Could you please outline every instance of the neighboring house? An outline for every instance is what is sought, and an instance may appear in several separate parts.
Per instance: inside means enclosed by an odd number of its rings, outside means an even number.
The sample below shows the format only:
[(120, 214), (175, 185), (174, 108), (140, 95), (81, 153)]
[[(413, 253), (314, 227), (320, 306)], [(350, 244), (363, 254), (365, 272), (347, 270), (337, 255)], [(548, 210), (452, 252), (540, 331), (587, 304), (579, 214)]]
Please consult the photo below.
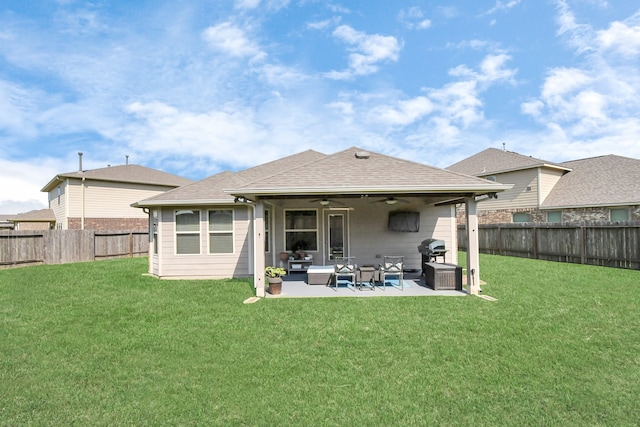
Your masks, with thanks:
[[(498, 198), (488, 198), (480, 202), (478, 206), (480, 223), (541, 222), (619, 221), (640, 220), (640, 160), (613, 155), (602, 156), (559, 163), (553, 163), (508, 151), (490, 148), (452, 165), (446, 169), (508, 184), (513, 184), (513, 188), (500, 194)], [(464, 214), (464, 209), (459, 209), (458, 216), (460, 222)]]
[(53, 210), (49, 209), (43, 209), (39, 210), (34, 210), (7, 218), (14, 224), (14, 229), (20, 231), (25, 231), (29, 230), (33, 231), (48, 230), (54, 228), (56, 220)]
[(12, 230), (14, 227), (14, 223), (8, 219), (16, 216), (16, 214), (0, 214), (0, 231), (5, 230)]
[(455, 203), (467, 202), (470, 225), (467, 230), (470, 247), (467, 258), (470, 274), (479, 274), (475, 197), (502, 192), (510, 186), (387, 156), (352, 147), (331, 156), (310, 150), (239, 172), (223, 172), (186, 186), (137, 202), (133, 206), (148, 209), (153, 226), (149, 273), (166, 278), (220, 278), (253, 276), (259, 297), (264, 295), (264, 266), (280, 264), (280, 253), (302, 249), (313, 258), (311, 264), (328, 265), (338, 256), (354, 256), (358, 265), (378, 265), (386, 254), (405, 256), (406, 268), (418, 270), (422, 267), (418, 245), (428, 237), (443, 240), (448, 251), (446, 262), (458, 263)]
[(135, 202), (193, 182), (192, 180), (142, 166), (129, 164), (83, 171), (81, 163), (78, 171), (58, 174), (40, 190), (48, 193), (49, 208), (53, 210), (55, 216), (57, 229), (88, 229), (104, 231), (109, 230), (148, 230), (148, 215), (139, 209), (132, 208), (131, 204)]

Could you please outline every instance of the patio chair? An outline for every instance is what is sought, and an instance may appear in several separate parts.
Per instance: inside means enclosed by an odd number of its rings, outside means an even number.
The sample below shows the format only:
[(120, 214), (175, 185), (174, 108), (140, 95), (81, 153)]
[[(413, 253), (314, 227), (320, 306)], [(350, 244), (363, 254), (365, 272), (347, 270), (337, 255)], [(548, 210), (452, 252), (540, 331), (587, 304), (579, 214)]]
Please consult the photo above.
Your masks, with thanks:
[(351, 283), (353, 283), (355, 292), (356, 278), (356, 272), (357, 268), (354, 257), (336, 257), (334, 261), (334, 273), (335, 287), (337, 291), (338, 286), (338, 282), (340, 278), (350, 278)]
[(403, 280), (404, 260), (404, 256), (384, 256), (384, 263), (380, 267), (380, 277), (384, 291), (386, 286), (387, 277), (397, 278), (400, 289), (403, 290)]

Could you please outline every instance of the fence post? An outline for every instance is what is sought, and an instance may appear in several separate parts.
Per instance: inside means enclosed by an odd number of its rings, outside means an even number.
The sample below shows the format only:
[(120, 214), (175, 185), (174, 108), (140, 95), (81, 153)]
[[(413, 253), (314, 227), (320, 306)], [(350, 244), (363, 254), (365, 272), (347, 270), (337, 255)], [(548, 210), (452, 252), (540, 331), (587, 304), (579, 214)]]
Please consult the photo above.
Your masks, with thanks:
[(586, 228), (583, 224), (580, 227), (580, 248), (581, 260), (581, 264), (586, 264)]
[(133, 232), (130, 232), (129, 235), (129, 257), (132, 258), (133, 256)]

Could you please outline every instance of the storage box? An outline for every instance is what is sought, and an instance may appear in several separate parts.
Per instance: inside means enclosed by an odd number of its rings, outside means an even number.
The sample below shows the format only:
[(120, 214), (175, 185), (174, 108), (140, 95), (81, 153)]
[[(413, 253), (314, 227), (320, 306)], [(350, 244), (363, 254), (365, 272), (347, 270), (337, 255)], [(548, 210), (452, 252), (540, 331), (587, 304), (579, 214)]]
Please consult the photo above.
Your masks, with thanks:
[(424, 263), (424, 269), (425, 277), (427, 286), (435, 290), (462, 290), (462, 267), (453, 264), (439, 263)]

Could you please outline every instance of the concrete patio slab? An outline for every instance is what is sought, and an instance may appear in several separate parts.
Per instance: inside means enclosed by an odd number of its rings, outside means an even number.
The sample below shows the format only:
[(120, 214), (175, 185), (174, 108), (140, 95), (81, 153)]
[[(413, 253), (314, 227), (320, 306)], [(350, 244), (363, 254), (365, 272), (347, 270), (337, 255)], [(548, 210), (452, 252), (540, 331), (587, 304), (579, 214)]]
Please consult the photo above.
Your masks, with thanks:
[(426, 286), (424, 278), (416, 275), (406, 277), (404, 281), (404, 288), (402, 289), (397, 285), (397, 281), (391, 281), (384, 287), (378, 283), (373, 290), (371, 287), (363, 287), (362, 290), (352, 284), (348, 284), (342, 281), (337, 289), (333, 286), (317, 285), (310, 285), (306, 283), (307, 278), (306, 274), (295, 273), (285, 276), (282, 287), (282, 292), (277, 295), (272, 295), (267, 292), (266, 298), (311, 298), (334, 297), (378, 297), (427, 296), (467, 296), (466, 290), (459, 291), (451, 290), (440, 290), (436, 291)]

